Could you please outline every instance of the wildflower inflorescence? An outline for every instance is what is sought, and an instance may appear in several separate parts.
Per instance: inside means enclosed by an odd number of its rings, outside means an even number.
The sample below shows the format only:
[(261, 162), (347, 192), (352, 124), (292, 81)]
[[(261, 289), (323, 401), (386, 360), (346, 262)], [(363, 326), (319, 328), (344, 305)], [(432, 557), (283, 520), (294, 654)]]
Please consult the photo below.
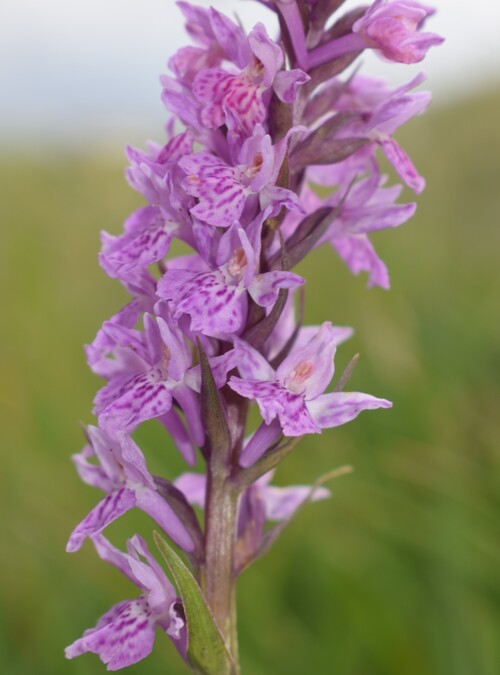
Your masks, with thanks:
[[(414, 1), (383, 0), (339, 15), (342, 0), (267, 0), (262, 3), (278, 14), (281, 36), (274, 41), (260, 22), (247, 35), (239, 24), (217, 11), (177, 2), (195, 45), (182, 48), (169, 60), (170, 75), (162, 76), (163, 101), (170, 114), (167, 143), (142, 151), (128, 147), (128, 182), (147, 202), (127, 219), (121, 235), (102, 234), (101, 266), (110, 277), (118, 279), (132, 296), (130, 302), (102, 326), (87, 352), (89, 367), (107, 381), (93, 401), (98, 425), (86, 427), (87, 445), (73, 460), (82, 479), (106, 495), (72, 532), (66, 550), (75, 551), (90, 537), (100, 558), (113, 564), (141, 590), (137, 599), (119, 602), (65, 651), (69, 659), (88, 651), (97, 653), (111, 671), (133, 664), (151, 652), (157, 626), (170, 637), (187, 664), (202, 673), (239, 673), (233, 596), (236, 577), (268, 548), (302, 503), (329, 496), (326, 487), (274, 487), (270, 483), (274, 469), (302, 436), (347, 423), (364, 410), (391, 407), (391, 402), (364, 393), (343, 391), (344, 380), (330, 392), (336, 347), (350, 336), (351, 330), (325, 322), (320, 326), (303, 326), (299, 310), (304, 278), (290, 270), (314, 248), (329, 243), (353, 273), (367, 272), (369, 285), (389, 288), (389, 275), (368, 237), (372, 231), (399, 226), (414, 214), (415, 203), (396, 203), (403, 185), (387, 186), (378, 162), (380, 149), (405, 184), (419, 194), (425, 182), (393, 135), (399, 126), (428, 107), (430, 94), (412, 90), (424, 80), (423, 74), (396, 90), (348, 68), (366, 48), (392, 61), (412, 64), (423, 59), (428, 48), (443, 39), (420, 30), (431, 9)], [(160, 532), (183, 551), (192, 571), (175, 561), (165, 541), (162, 545), (177, 591), (139, 534), (128, 540), (126, 553), (114, 547), (102, 534), (107, 526), (135, 506), (153, 518)], [(173, 481), (152, 474), (132, 434), (144, 422), (155, 419), (166, 429), (188, 467), (203, 461), (205, 473), (186, 472)], [(251, 401), (256, 402), (262, 422), (249, 434), (247, 416)], [(214, 644), (196, 648), (211, 629), (225, 647), (216, 657)], [(167, 257), (173, 240), (181, 241), (192, 251), (189, 255)]]

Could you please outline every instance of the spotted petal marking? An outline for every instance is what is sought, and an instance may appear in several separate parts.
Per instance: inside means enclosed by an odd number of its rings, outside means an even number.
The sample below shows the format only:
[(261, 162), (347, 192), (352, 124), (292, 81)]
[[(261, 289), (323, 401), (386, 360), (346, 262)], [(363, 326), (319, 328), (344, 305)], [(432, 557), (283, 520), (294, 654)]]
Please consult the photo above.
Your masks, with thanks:
[(73, 552), (79, 550), (87, 537), (100, 532), (112, 522), (136, 505), (136, 498), (134, 492), (126, 487), (123, 487), (108, 494), (88, 515), (74, 530), (70, 537), (66, 548), (67, 552)]
[(86, 652), (92, 652), (98, 654), (102, 662), (107, 665), (107, 670), (114, 671), (131, 665), (146, 657), (152, 651), (155, 635), (155, 621), (145, 598), (141, 596), (137, 599), (120, 602), (116, 605), (100, 619), (95, 628), (87, 630), (82, 637), (66, 648), (65, 653), (66, 657), (71, 659)]
[(308, 405), (301, 396), (285, 390), (282, 394), (283, 400), (283, 412), (278, 416), (285, 436), (300, 436), (312, 433), (321, 433), (321, 429), (309, 412)]
[(226, 333), (235, 333), (241, 329), (246, 315), (246, 300), (243, 287), (235, 284), (227, 285), (223, 271), (219, 270), (197, 274), (193, 274), (186, 270), (168, 270), (159, 284), (158, 292), (161, 297), (171, 300), (176, 319), (185, 313), (191, 317), (191, 330), (214, 336)]
[(159, 417), (169, 410), (172, 404), (172, 396), (167, 384), (162, 377), (159, 369), (153, 368), (149, 372), (136, 375), (130, 378), (123, 384), (121, 389), (122, 393), (105, 408), (99, 416), (99, 421), (102, 426), (112, 431), (121, 431), (130, 432), (138, 426), (141, 422)]
[(228, 121), (228, 125), (234, 132), (244, 135), (250, 135), (256, 125), (264, 122), (266, 115), (266, 109), (262, 100), (261, 88), (245, 76), (241, 76), (233, 80), (231, 89), (224, 98), (222, 102)]
[(204, 105), (201, 112), (201, 120), (204, 126), (211, 128), (217, 128), (221, 126), (225, 123), (225, 117), (222, 102), (225, 96), (230, 90), (232, 83), (236, 76), (232, 75), (221, 69), (213, 68), (200, 71), (194, 80), (192, 90), (196, 99)]
[(279, 420), (285, 436), (298, 436), (310, 433), (320, 433), (321, 429), (311, 416), (302, 397), (288, 391), (277, 382), (267, 382), (245, 381), (237, 377), (231, 377), (229, 383), (231, 388), (242, 396), (256, 400), (265, 423), (269, 425), (276, 416)]
[(195, 96), (203, 105), (201, 116), (202, 123), (209, 128), (217, 128), (225, 123), (234, 132), (250, 136), (256, 124), (260, 124), (265, 120), (266, 110), (262, 100), (261, 87), (244, 74), (238, 75), (231, 75), (220, 69), (206, 69), (198, 74), (193, 83), (193, 92)]
[(387, 158), (402, 179), (415, 193), (419, 194), (425, 189), (425, 180), (418, 172), (412, 161), (407, 154), (402, 148), (394, 139), (389, 138), (381, 141), (381, 146)]
[(132, 270), (138, 267), (146, 267), (162, 259), (168, 252), (176, 225), (165, 221), (161, 216), (158, 209), (153, 207), (146, 207), (133, 214), (126, 225), (126, 232), (122, 236), (114, 238), (108, 240), (104, 249), (100, 256), (100, 263), (109, 276), (118, 278), (127, 277)]
[(239, 220), (245, 204), (246, 196), (248, 191), (240, 181), (237, 169), (228, 165), (207, 152), (200, 152), (182, 159), (180, 165), (188, 175), (183, 182), (183, 186), (187, 193), (197, 198), (199, 202), (191, 210), (191, 214), (203, 221), (215, 226), (228, 227)]

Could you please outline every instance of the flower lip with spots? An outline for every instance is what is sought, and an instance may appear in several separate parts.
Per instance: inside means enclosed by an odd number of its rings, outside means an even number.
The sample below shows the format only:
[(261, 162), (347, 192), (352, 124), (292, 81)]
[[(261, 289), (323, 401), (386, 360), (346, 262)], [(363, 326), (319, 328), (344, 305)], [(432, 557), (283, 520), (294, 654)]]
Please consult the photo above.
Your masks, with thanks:
[(263, 24), (258, 23), (248, 35), (247, 65), (237, 74), (218, 68), (209, 68), (201, 70), (194, 79), (192, 89), (194, 95), (201, 107), (200, 116), (202, 124), (207, 128), (216, 129), (226, 124), (230, 132), (238, 136), (250, 136), (255, 125), (265, 122), (267, 112), (263, 96), (271, 87), (278, 97), (286, 103), (293, 103), (299, 87), (307, 82), (310, 78), (305, 72), (299, 69), (286, 71), (282, 69), (284, 59), (281, 47), (270, 39)]
[[(158, 284), (158, 296), (169, 301), (175, 318), (187, 314), (191, 319), (191, 330), (208, 336), (217, 337), (240, 333), (246, 321), (249, 295), (259, 306), (268, 307), (275, 303), (280, 289), (294, 288), (303, 284), (303, 278), (293, 272), (279, 271), (258, 273), (260, 253), (260, 234), (263, 221), (269, 212), (264, 212), (245, 230), (238, 227), (231, 228), (221, 240), (220, 249), (223, 256), (227, 255), (225, 262), (214, 268), (198, 259), (198, 267), (200, 262), (205, 266), (205, 271), (174, 267), (168, 269)], [(255, 243), (250, 242), (248, 231)]]
[(186, 658), (187, 634), (181, 603), (173, 586), (149, 551), (146, 542), (137, 534), (128, 541), (128, 552), (124, 553), (116, 549), (103, 535), (94, 535), (93, 540), (98, 555), (104, 560), (114, 565), (131, 581), (141, 589), (142, 593), (137, 599), (120, 602), (103, 615), (94, 628), (87, 629), (82, 636), (66, 648), (65, 653), (66, 657), (72, 659), (86, 652), (96, 653), (109, 670), (114, 671), (131, 665), (145, 658), (152, 650), (155, 638), (155, 633), (157, 626), (170, 637), (183, 658)]
[(282, 206), (289, 210), (303, 211), (296, 193), (289, 189), (277, 186), (276, 184), (285, 156), (289, 140), (292, 135), (306, 131), (305, 127), (296, 126), (289, 130), (285, 137), (273, 146), (270, 134), (259, 124), (255, 128), (251, 136), (239, 145), (234, 164), (230, 164), (213, 154), (203, 151), (183, 156), (178, 165), (187, 173), (182, 185), (187, 193), (198, 200), (190, 210), (192, 215), (208, 224), (219, 227), (229, 227), (241, 222), (242, 215), (252, 196), (259, 204), (262, 211), (272, 205), (278, 212)]
[[(185, 336), (170, 316), (164, 303), (158, 303), (160, 316), (144, 315), (144, 332), (112, 325), (107, 328), (115, 340), (123, 367), (111, 376), (107, 385), (99, 391), (94, 400), (95, 410), (102, 428), (112, 433), (123, 432), (130, 433), (142, 422), (151, 419), (160, 419), (171, 411), (174, 399), (184, 412), (194, 441), (198, 445), (203, 442), (204, 434), (200, 416), (199, 402), (194, 392), (185, 384), (184, 377), (192, 362), (192, 354)], [(196, 461), (192, 450), (185, 458), (191, 464)], [(170, 354), (175, 354), (175, 358), (170, 358)]]
[[(333, 359), (336, 347), (332, 324), (326, 321), (315, 336), (304, 346), (290, 354), (275, 371), (258, 351), (246, 344), (247, 357), (239, 366), (240, 377), (232, 376), (229, 381), (229, 386), (243, 397), (256, 400), (265, 424), (270, 425), (278, 419), (284, 436), (299, 436), (311, 433), (320, 433), (322, 429), (338, 426), (355, 418), (361, 411), (365, 410), (392, 406), (390, 402), (367, 394), (339, 392), (323, 393), (333, 377), (334, 369)], [(265, 450), (260, 446), (257, 455), (250, 444), (251, 451), (243, 452), (240, 462), (244, 467), (253, 464)]]

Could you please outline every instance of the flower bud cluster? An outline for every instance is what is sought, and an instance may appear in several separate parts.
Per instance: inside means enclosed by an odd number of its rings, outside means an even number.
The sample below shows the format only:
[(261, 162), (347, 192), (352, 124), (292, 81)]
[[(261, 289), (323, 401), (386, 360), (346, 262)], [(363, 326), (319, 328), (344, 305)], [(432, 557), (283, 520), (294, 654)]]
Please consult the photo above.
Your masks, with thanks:
[[(96, 652), (111, 671), (137, 662), (152, 650), (156, 627), (168, 635), (186, 660), (188, 635), (183, 602), (139, 534), (129, 540), (126, 554), (115, 548), (102, 533), (108, 525), (135, 506), (148, 514), (167, 537), (185, 552), (195, 572), (204, 567), (207, 529), (193, 508), (207, 506), (210, 465), (223, 465), (225, 479), (240, 488), (234, 561), (234, 577), (262, 553), (270, 536), (265, 521), (286, 522), (303, 502), (329, 496), (325, 487), (313, 493), (306, 486), (271, 487), (272, 471), (290, 440), (349, 422), (364, 410), (391, 406), (389, 401), (359, 392), (327, 391), (334, 375), (335, 348), (352, 332), (327, 321), (320, 326), (303, 326), (296, 310), (305, 279), (291, 270), (314, 248), (329, 243), (353, 273), (367, 272), (369, 285), (389, 288), (389, 274), (369, 239), (370, 232), (398, 226), (414, 215), (415, 203), (396, 203), (403, 185), (388, 186), (377, 161), (381, 150), (406, 185), (419, 194), (425, 182), (393, 135), (402, 124), (427, 109), (429, 93), (411, 91), (425, 79), (420, 74), (408, 84), (393, 90), (378, 80), (345, 71), (364, 49), (377, 49), (387, 60), (417, 62), (442, 38), (419, 30), (431, 10), (414, 1), (375, 0), (370, 7), (339, 15), (341, 2), (270, 0), (264, 3), (279, 15), (282, 35), (274, 41), (260, 22), (248, 33), (219, 11), (177, 2), (195, 45), (181, 48), (169, 61), (170, 74), (162, 77), (162, 99), (169, 113), (166, 142), (143, 151), (128, 147), (127, 180), (145, 198), (145, 205), (128, 217), (119, 236), (103, 233), (100, 263), (107, 275), (120, 281), (131, 296), (130, 302), (102, 326), (86, 353), (91, 370), (106, 381), (93, 401), (97, 425), (86, 428), (87, 444), (73, 459), (83, 481), (104, 491), (104, 497), (72, 532), (67, 549), (74, 552), (90, 537), (100, 557), (114, 565), (140, 589), (140, 597), (117, 604), (65, 651), (69, 659), (87, 651)], [(202, 459), (208, 474), (187, 472), (176, 479), (151, 475), (145, 456), (131, 436), (147, 420), (156, 420), (169, 433), (188, 469)], [(245, 425), (250, 403), (257, 405), (263, 422), (250, 434)], [(192, 252), (173, 258), (168, 251), (176, 239)]]

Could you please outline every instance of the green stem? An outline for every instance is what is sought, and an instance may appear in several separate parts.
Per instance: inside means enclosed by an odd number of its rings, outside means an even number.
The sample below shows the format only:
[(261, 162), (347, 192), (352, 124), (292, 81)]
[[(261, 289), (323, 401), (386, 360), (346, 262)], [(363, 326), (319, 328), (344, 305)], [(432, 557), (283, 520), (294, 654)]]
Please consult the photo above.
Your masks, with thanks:
[(205, 547), (205, 560), (202, 571), (201, 582), (206, 599), (233, 658), (235, 665), (230, 675), (238, 675), (240, 671), (238, 654), (236, 618), (236, 600), (234, 566), (234, 553), (236, 538), (237, 518), (239, 491), (231, 482), (224, 467), (220, 466), (209, 471), (207, 489)]
[(235, 668), (235, 675), (240, 675), (239, 646), (238, 640), (237, 617), (237, 594), (236, 583), (233, 583), (231, 603), (231, 632), (229, 644), (230, 644), (230, 650), (233, 657)]

